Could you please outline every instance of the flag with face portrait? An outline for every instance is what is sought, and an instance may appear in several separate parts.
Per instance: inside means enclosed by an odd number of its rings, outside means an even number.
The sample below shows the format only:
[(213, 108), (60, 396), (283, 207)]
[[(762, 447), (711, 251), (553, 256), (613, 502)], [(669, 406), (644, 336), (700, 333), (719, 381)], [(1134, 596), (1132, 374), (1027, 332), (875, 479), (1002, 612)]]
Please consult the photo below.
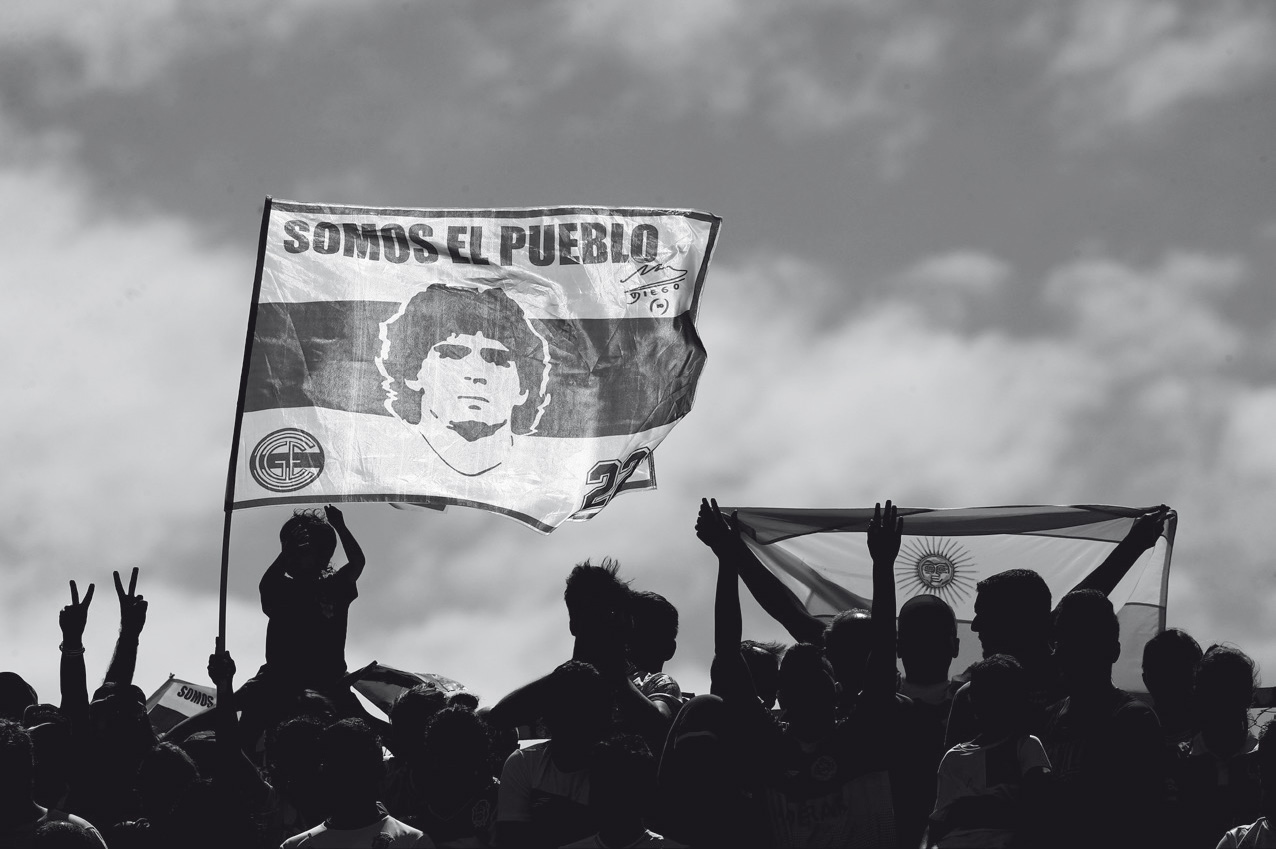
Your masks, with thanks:
[(588, 520), (620, 492), (655, 488), (654, 449), (692, 406), (705, 354), (694, 324), (720, 220), (709, 214), (682, 210), (576, 207), (488, 210), (443, 210), (333, 206), (268, 200), (263, 225), (228, 507), (358, 500), (469, 506), (504, 514), (545, 533), (567, 520)]
[[(953, 664), (954, 674), (981, 658), (978, 635), (971, 631), (977, 583), (994, 574), (1019, 567), (1038, 571), (1050, 589), (1054, 605), (1096, 569), (1127, 534), (1135, 519), (1150, 510), (1107, 506), (1024, 506), (956, 509), (899, 509), (904, 521), (904, 537), (895, 566), (898, 607), (919, 594), (934, 595), (950, 604), (957, 618), (960, 654)], [(871, 564), (864, 537), (873, 509), (820, 510), (740, 508), (738, 515), (746, 545), (798, 596), (813, 615), (830, 618), (841, 610), (870, 607), (872, 593)], [(1139, 558), (1109, 594), (1121, 625), (1121, 654), (1113, 672), (1114, 684), (1127, 690), (1142, 691), (1141, 662), (1143, 645), (1164, 628), (1169, 569), (1177, 516), (1170, 511), (1161, 538)]]

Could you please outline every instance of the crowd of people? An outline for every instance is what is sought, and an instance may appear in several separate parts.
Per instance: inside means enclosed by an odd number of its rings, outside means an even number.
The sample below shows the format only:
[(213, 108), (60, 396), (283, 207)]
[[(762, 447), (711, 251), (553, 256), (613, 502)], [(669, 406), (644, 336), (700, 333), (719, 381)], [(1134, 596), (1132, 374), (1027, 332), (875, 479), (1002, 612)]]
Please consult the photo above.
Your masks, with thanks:
[[(102, 685), (88, 694), (82, 638), (95, 587), (77, 591), (61, 612), (61, 705), (43, 704), (17, 672), (0, 673), (0, 847), (165, 847), (886, 847), (1276, 847), (1267, 817), (1276, 807), (1276, 730), (1251, 733), (1248, 712), (1258, 680), (1254, 662), (1235, 646), (1201, 646), (1181, 629), (1164, 630), (1145, 645), (1142, 661), (1147, 694), (1136, 697), (1112, 685), (1112, 668), (1121, 651), (1117, 616), (1106, 594), (1161, 533), (1165, 511), (1146, 514), (1085, 583), (1056, 601), (1031, 563), (979, 582), (973, 622), (985, 659), (953, 676), (958, 630), (954, 612), (939, 595), (919, 594), (897, 610), (894, 568), (905, 523), (890, 502), (875, 511), (866, 536), (874, 571), (871, 610), (845, 610), (828, 621), (816, 617), (750, 552), (733, 517), (704, 501), (694, 531), (718, 559), (710, 694), (686, 694), (664, 668), (675, 653), (679, 613), (661, 594), (632, 588), (612, 560), (571, 568), (564, 595), (573, 645), (571, 658), (489, 706), (468, 693), (422, 683), (403, 692), (384, 721), (369, 714), (350, 690), (344, 654), (349, 607), (356, 597), (365, 557), (338, 508), (297, 512), (280, 530), (281, 551), (259, 582), (267, 627), (265, 665), (236, 689), (234, 661), (220, 644), (208, 660), (217, 705), (157, 735), (132, 676), (147, 609), (134, 570), (127, 588), (115, 573), (121, 632)], [(741, 582), (795, 640), (788, 646), (745, 639), (740, 604)], [(331, 567), (339, 544), (347, 563)]]

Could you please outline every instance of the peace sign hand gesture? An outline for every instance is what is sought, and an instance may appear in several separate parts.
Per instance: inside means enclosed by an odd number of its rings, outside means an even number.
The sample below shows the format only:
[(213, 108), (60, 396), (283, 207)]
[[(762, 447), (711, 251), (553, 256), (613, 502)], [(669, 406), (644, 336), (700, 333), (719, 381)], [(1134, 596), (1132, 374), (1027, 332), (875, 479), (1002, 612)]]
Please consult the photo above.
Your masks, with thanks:
[(59, 615), (59, 624), (63, 634), (63, 645), (70, 647), (82, 646), (82, 636), (86, 625), (88, 609), (94, 595), (94, 584), (90, 584), (84, 598), (81, 602), (75, 580), (70, 580), (71, 604), (63, 608)]
[(143, 597), (135, 592), (139, 569), (133, 566), (128, 592), (125, 593), (118, 570), (113, 572), (115, 587), (120, 606), (120, 612), (121, 632), (136, 635), (140, 634), (144, 626), (147, 612), (147, 603)]

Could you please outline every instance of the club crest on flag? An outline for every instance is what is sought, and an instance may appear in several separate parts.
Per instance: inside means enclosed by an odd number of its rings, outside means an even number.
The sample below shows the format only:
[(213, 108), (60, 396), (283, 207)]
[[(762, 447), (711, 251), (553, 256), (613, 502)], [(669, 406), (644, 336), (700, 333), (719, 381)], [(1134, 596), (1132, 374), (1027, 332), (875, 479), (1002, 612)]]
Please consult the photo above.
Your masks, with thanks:
[(324, 466), (324, 452), (317, 439), (305, 431), (295, 428), (284, 428), (275, 431), (262, 438), (251, 453), (249, 467), (253, 479), (264, 488), (276, 492), (294, 492), (307, 486), (322, 474)]
[(967, 550), (954, 541), (942, 538), (922, 537), (906, 539), (896, 563), (897, 587), (909, 597), (922, 593), (938, 595), (951, 604), (958, 600), (965, 600), (973, 591), (976, 581), (973, 558)]

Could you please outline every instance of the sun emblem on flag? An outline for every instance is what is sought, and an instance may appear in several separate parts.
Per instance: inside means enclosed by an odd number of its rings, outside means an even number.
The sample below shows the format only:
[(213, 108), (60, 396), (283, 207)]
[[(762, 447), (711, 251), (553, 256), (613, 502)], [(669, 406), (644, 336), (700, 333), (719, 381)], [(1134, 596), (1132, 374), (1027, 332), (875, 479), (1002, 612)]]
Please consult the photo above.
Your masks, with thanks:
[(973, 559), (969, 552), (953, 540), (929, 537), (906, 539), (896, 564), (896, 586), (910, 597), (922, 593), (936, 594), (950, 604), (965, 600), (974, 588)]

